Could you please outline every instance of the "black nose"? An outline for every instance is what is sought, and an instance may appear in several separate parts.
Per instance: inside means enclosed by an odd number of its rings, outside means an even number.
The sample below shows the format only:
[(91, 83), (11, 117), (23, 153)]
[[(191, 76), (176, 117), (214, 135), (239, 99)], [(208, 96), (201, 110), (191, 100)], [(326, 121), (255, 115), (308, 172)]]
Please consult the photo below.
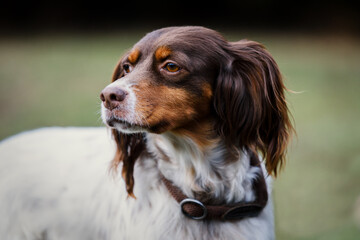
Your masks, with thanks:
[(122, 101), (126, 98), (127, 92), (119, 88), (113, 87), (107, 87), (101, 92), (100, 97), (100, 98), (104, 104), (105, 107), (111, 110), (119, 106)]

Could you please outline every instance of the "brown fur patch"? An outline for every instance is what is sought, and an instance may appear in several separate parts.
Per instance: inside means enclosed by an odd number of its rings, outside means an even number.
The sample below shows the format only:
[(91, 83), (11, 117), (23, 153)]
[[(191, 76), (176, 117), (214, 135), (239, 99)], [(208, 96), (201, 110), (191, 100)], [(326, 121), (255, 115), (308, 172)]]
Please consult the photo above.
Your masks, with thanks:
[(135, 64), (138, 60), (139, 58), (141, 53), (140, 53), (139, 49), (135, 49), (129, 54), (128, 59), (128, 60), (131, 64)]
[(151, 90), (153, 96), (157, 98), (152, 101), (156, 101), (156, 108), (154, 108), (151, 117), (147, 120), (150, 122), (155, 121), (164, 120), (169, 123), (175, 127), (182, 124), (184, 120), (185, 121), (192, 118), (195, 113), (194, 107), (191, 101), (190, 102), (191, 97), (189, 93), (184, 89), (172, 88), (164, 86), (160, 86)]
[(120, 68), (121, 64), (121, 59), (117, 64), (115, 68), (113, 73), (111, 82), (113, 82), (119, 78), (121, 74), (122, 69)]
[(217, 143), (219, 140), (215, 135), (213, 123), (208, 119), (204, 119), (203, 121), (195, 122), (188, 124), (188, 125), (178, 129), (175, 129), (173, 132), (174, 134), (188, 137), (197, 144), (200, 149), (203, 150)]
[(166, 46), (160, 46), (155, 52), (155, 56), (158, 61), (159, 61), (163, 60), (169, 56), (172, 52), (170, 48)]
[(189, 92), (184, 89), (164, 86), (160, 86), (150, 85), (148, 82), (144, 81), (142, 83), (138, 84), (136, 94), (137, 99), (136, 112), (140, 113), (142, 117), (146, 122), (145, 125), (148, 125), (154, 132), (159, 133), (182, 126), (196, 117), (199, 112), (200, 107), (194, 99), (195, 97)]
[(210, 99), (212, 98), (213, 94), (212, 88), (210, 84), (208, 83), (204, 83), (204, 85), (202, 89), (203, 93), (203, 97)]

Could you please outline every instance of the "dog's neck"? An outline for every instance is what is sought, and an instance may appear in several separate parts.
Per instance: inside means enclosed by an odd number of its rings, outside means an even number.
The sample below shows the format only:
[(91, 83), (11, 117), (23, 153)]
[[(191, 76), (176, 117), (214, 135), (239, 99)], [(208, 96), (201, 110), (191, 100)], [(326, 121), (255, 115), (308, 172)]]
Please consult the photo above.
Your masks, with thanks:
[(171, 181), (183, 191), (189, 197), (205, 200), (210, 199), (217, 201), (216, 203), (230, 203), (244, 200), (251, 201), (254, 199), (251, 186), (251, 182), (260, 168), (251, 168), (248, 156), (244, 152), (226, 147), (223, 140), (216, 137), (202, 136), (191, 131), (181, 131), (181, 133), (177, 132), (169, 132), (162, 134), (147, 134), (147, 145), (148, 149), (156, 158), (158, 169), (167, 179)]

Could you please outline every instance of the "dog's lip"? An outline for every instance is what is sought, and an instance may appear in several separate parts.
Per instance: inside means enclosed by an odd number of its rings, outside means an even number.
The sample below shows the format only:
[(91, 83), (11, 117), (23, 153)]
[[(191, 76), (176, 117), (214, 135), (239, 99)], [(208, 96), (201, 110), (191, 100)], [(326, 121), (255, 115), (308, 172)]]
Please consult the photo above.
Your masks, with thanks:
[(107, 120), (107, 124), (111, 127), (115, 127), (115, 123), (120, 124), (123, 126), (128, 127), (128, 128), (132, 126), (141, 126), (124, 120), (123, 119), (119, 119), (112, 116), (113, 117), (108, 118)]
[(121, 110), (119, 109), (112, 109), (114, 110), (105, 109), (105, 111), (103, 117), (104, 123), (105, 123), (110, 127), (116, 128), (116, 125), (120, 125), (125, 128), (136, 127), (141, 127), (141, 125), (133, 122), (128, 121), (123, 118), (119, 116), (118, 117), (117, 111)]
[(146, 127), (140, 124), (131, 122), (111, 116), (111, 117), (106, 120), (107, 125), (112, 128), (116, 128), (120, 126), (123, 129), (145, 129), (143, 130), (147, 129)]

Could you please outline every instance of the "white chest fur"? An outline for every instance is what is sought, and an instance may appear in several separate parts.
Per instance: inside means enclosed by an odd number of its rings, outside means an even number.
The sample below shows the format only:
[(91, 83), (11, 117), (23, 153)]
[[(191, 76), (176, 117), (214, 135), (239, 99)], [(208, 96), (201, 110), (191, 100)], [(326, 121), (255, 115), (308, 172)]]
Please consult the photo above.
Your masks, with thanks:
[[(0, 143), (0, 217), (0, 235), (3, 240), (22, 239), (65, 240), (94, 239), (113, 240), (128, 239), (229, 239), (274, 239), (274, 232), (272, 207), (271, 200), (258, 217), (235, 222), (200, 222), (188, 219), (181, 214), (178, 203), (173, 199), (159, 180), (159, 169), (176, 183), (183, 184), (180, 176), (182, 167), (187, 167), (189, 163), (182, 163), (175, 167), (170, 164), (148, 159), (143, 159), (137, 163), (135, 170), (135, 194), (137, 199), (128, 198), (125, 189), (124, 184), (120, 177), (109, 174), (108, 167), (115, 150), (115, 146), (104, 128), (50, 128), (30, 132), (13, 137)], [(246, 185), (239, 188), (230, 190), (233, 194), (232, 199), (246, 198)], [(161, 146), (171, 154), (170, 146)], [(270, 177), (267, 181), (270, 192)], [(214, 178), (212, 184), (219, 185)], [(185, 156), (177, 155), (185, 161)], [(191, 190), (184, 188), (184, 192)], [(188, 186), (184, 181), (184, 186)]]

